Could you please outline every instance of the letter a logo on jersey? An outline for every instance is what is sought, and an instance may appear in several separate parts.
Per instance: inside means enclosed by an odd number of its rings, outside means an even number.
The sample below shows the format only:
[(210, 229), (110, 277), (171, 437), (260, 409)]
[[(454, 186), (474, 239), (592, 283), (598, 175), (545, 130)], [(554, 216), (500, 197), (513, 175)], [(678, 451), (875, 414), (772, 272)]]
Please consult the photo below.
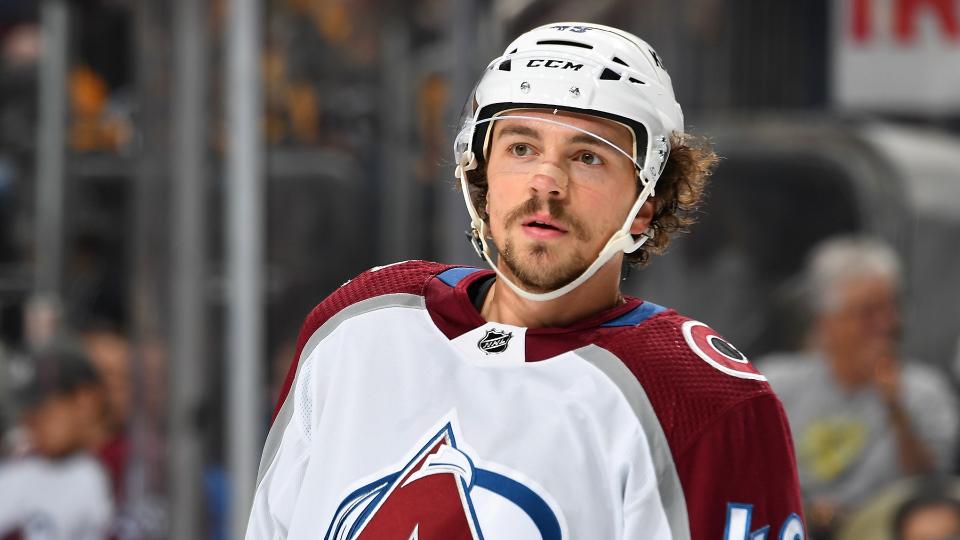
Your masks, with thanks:
[(488, 500), (498, 499), (517, 509), (517, 514), (526, 516), (527, 523), (533, 523), (542, 540), (560, 540), (563, 527), (552, 507), (532, 489), (504, 475), (477, 467), (469, 456), (457, 446), (456, 423), (452, 420), (447, 422), (418, 449), (399, 471), (382, 477), (355, 490), (345, 497), (336, 512), (324, 540), (483, 540), (484, 536), (471, 495), (475, 490), (486, 492)]

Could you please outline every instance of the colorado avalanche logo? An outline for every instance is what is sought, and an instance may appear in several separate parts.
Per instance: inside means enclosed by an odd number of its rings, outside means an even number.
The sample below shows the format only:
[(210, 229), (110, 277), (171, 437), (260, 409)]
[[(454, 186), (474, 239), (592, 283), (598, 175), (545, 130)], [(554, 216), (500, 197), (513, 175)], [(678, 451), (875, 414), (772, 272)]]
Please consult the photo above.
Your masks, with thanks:
[(512, 333), (494, 329), (491, 329), (486, 332), (485, 336), (478, 341), (477, 345), (480, 350), (488, 354), (494, 354), (503, 352), (507, 349), (509, 342), (512, 337)]
[[(565, 529), (552, 505), (533, 489), (506, 475), (476, 466), (474, 460), (458, 447), (456, 421), (450, 419), (397, 470), (357, 489), (345, 497), (337, 510), (325, 536), (324, 540), (484, 540), (484, 529), (499, 538), (498, 528), (512, 530), (521, 526), (529, 529), (517, 538), (539, 538), (543, 540), (561, 540)], [(485, 501), (485, 508), (478, 509), (474, 502), (476, 496)]]

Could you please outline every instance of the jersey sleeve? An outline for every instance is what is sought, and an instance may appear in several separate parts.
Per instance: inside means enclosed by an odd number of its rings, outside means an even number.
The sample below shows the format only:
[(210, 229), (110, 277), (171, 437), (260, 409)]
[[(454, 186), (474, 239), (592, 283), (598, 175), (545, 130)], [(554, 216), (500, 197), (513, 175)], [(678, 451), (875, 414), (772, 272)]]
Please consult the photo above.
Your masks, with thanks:
[(286, 538), (293, 512), (296, 505), (310, 456), (310, 442), (314, 420), (318, 407), (314, 394), (311, 373), (311, 358), (304, 361), (300, 376), (289, 395), (293, 404), (293, 412), (283, 425), (275, 424), (271, 432), (282, 429), (278, 447), (272, 450), (269, 437), (264, 452), (264, 456), (247, 527), (246, 538), (250, 540), (270, 540)]
[(801, 497), (791, 436), (785, 414), (779, 401), (773, 394), (764, 394), (738, 403), (717, 418), (679, 456), (678, 469), (687, 505), (692, 537), (696, 539), (747, 539), (766, 528), (766, 534), (760, 538), (795, 540), (804, 538)]

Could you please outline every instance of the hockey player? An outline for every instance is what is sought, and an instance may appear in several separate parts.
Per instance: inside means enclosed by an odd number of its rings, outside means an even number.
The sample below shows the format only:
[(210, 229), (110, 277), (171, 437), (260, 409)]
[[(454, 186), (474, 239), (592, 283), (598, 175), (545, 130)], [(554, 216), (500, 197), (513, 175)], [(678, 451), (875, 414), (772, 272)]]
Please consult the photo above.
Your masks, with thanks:
[(803, 539), (804, 533), (794, 456), (784, 412), (769, 386), (743, 355), (708, 326), (646, 301), (619, 294), (622, 262), (641, 262), (663, 247), (698, 202), (716, 155), (684, 134), (682, 114), (660, 59), (649, 45), (624, 31), (592, 24), (558, 22), (522, 34), (486, 69), (469, 101), (455, 145), (456, 170), (470, 217), (473, 244), (494, 271), (414, 261), (374, 268), (351, 280), (322, 302), (308, 315), (263, 454), (247, 538), (407, 539)]

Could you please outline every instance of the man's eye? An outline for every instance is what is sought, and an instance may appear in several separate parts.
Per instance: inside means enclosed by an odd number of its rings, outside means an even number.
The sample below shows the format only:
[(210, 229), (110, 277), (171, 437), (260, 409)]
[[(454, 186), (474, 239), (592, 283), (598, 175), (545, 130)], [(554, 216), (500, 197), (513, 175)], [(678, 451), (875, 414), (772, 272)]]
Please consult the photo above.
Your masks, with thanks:
[(604, 163), (602, 159), (598, 155), (589, 152), (585, 152), (580, 155), (580, 161), (588, 165), (599, 165)]
[(510, 146), (510, 152), (519, 157), (528, 156), (532, 154), (531, 148), (527, 145), (523, 143), (517, 143)]

